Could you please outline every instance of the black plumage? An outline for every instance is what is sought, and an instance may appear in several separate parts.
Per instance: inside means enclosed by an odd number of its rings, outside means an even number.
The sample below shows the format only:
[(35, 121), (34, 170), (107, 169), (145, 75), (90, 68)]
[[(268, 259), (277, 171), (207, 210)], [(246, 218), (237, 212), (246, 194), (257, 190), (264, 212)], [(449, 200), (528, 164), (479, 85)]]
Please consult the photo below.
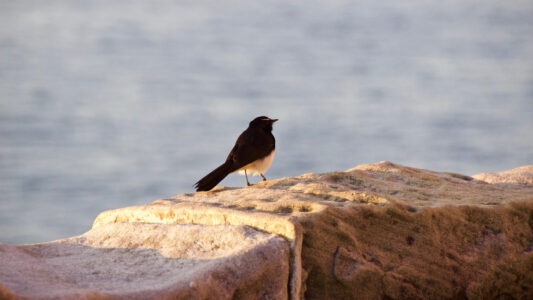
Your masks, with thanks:
[(197, 191), (207, 191), (213, 188), (229, 174), (237, 171), (244, 170), (247, 184), (250, 185), (247, 176), (247, 172), (252, 171), (258, 173), (266, 180), (263, 174), (269, 167), (275, 150), (275, 139), (272, 133), (272, 124), (278, 119), (271, 119), (264, 116), (260, 116), (251, 121), (248, 128), (239, 136), (234, 146), (223, 164), (218, 167), (197, 182), (195, 185)]

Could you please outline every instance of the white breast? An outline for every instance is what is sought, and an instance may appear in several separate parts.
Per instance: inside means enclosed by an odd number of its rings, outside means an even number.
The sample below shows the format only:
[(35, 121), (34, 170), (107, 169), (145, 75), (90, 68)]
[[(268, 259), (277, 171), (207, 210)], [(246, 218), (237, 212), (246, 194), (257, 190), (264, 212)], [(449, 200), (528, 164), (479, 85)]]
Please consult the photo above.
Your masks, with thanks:
[(265, 173), (269, 168), (272, 162), (274, 157), (275, 151), (273, 150), (270, 155), (267, 156), (262, 159), (256, 161), (249, 164), (238, 170), (240, 174), (244, 175), (244, 170), (246, 170), (248, 174), (254, 173), (254, 175), (257, 175)]

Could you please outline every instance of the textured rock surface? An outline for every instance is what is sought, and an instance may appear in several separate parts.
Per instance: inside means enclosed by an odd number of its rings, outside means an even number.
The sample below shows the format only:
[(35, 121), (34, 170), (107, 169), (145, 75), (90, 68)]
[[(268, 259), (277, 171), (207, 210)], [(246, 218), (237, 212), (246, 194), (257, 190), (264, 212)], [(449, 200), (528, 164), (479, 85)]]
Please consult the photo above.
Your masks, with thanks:
[[(529, 299), (533, 297), (533, 184), (491, 184), (462, 174), (433, 172), (382, 162), (377, 164), (362, 165), (344, 172), (334, 172), (322, 174), (305, 174), (299, 177), (278, 179), (239, 189), (220, 187), (212, 191), (179, 195), (172, 198), (159, 200), (149, 205), (128, 207), (101, 213), (95, 220), (93, 230), (81, 237), (88, 238), (93, 232), (114, 224), (128, 226), (168, 226), (172, 228), (178, 224), (198, 224), (218, 228), (222, 225), (248, 226), (284, 237), (290, 245), (289, 295), (294, 298), (304, 297), (310, 299), (346, 298), (379, 299), (388, 297), (396, 299), (429, 299), (494, 298), (503, 297)], [(108, 228), (126, 244), (132, 237)], [(141, 251), (146, 241), (131, 242), (130, 248)], [(270, 280), (282, 276), (266, 273), (259, 278)], [(87, 242), (79, 238), (74, 238), (76, 246)], [(14, 291), (0, 277), (0, 283), (10, 291)], [(190, 250), (191, 245), (184, 245), (180, 251)], [(95, 233), (95, 241), (101, 240), (101, 233)], [(166, 295), (167, 291), (160, 287), (156, 289)], [(101, 242), (91, 242), (90, 247), (95, 247)], [(48, 244), (41, 244), (27, 247), (44, 247)], [(153, 249), (167, 249), (159, 244)], [(279, 241), (270, 235), (266, 240)], [(227, 248), (241, 247), (235, 244)]]
[(254, 298), (287, 299), (289, 249), (286, 241), (273, 235), (260, 232), (245, 226), (214, 226), (129, 223), (99, 225), (81, 236), (48, 243), (22, 246), (0, 245), (0, 283), (14, 294), (32, 299), (125, 298), (141, 299), (160, 298), (199, 299), (247, 299)]
[(495, 173), (483, 173), (472, 176), (476, 179), (485, 181), (489, 183), (508, 183), (529, 184), (533, 184), (533, 165), (529, 165), (520, 167), (507, 171)]

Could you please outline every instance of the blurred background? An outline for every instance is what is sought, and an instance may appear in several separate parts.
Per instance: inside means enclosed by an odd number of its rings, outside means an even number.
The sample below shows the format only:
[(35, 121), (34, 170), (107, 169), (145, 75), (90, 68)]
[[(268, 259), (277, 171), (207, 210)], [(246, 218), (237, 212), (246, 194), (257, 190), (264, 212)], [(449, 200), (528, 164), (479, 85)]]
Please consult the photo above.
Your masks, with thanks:
[[(96, 215), (103, 210), (149, 203), (157, 199), (194, 191), (192, 184), (223, 162), (238, 136), (253, 118), (262, 115), (280, 119), (273, 128), (277, 141), (276, 157), (266, 176), (270, 179), (316, 172), (326, 172), (384, 160), (420, 168), (469, 174), (506, 170), (533, 162), (533, 1), (470, 0), (444, 1), (188, 1), (108, 1), (90, 0), (68, 1), (20, 1), (0, 1), (0, 243), (35, 243), (77, 235), (89, 230)], [(244, 177), (233, 173), (220, 184), (228, 186), (245, 186)]]

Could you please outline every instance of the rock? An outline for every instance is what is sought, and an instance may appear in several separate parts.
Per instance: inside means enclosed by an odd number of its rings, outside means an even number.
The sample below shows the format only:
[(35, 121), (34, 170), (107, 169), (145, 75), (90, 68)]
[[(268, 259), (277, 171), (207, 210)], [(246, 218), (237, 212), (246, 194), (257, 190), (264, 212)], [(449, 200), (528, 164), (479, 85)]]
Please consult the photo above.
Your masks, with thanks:
[[(267, 258), (252, 256), (247, 264), (258, 258), (256, 265), (263, 266), (266, 261), (279, 271), (289, 264), (289, 273), (266, 271), (249, 280), (239, 254), (224, 266), (243, 273), (243, 283), (236, 283), (229, 293), (220, 288), (221, 296), (229, 295), (235, 290), (270, 291), (264, 295), (249, 293), (250, 298), (275, 298), (282, 297), (314, 299), (350, 298), (371, 299), (385, 298), (413, 299), (495, 298), (505, 295), (511, 298), (531, 298), (533, 289), (533, 185), (491, 184), (465, 175), (417, 169), (386, 162), (363, 165), (344, 172), (310, 174), (264, 182), (245, 188), (218, 187), (212, 191), (179, 195), (142, 206), (134, 206), (103, 212), (96, 218), (92, 230), (82, 236), (69, 239), (68, 245), (79, 247), (86, 252), (111, 249), (113, 259), (107, 264), (93, 264), (95, 271), (104, 272), (110, 268), (121, 269), (126, 261), (132, 260), (139, 269), (153, 270), (154, 261), (143, 260), (142, 251), (156, 251), (166, 259), (187, 260), (187, 253), (197, 248), (189, 242), (180, 242), (177, 234), (168, 245), (156, 226), (166, 226), (164, 232), (181, 232), (180, 226), (199, 226), (198, 233), (214, 228), (221, 228), (217, 237), (227, 231), (247, 229), (254, 233), (252, 241), (266, 241), (262, 245), (275, 244)], [(177, 295), (180, 288), (212, 291), (217, 284), (206, 280), (214, 271), (208, 267), (198, 267), (206, 272), (194, 280), (188, 279), (175, 290), (164, 289), (167, 276), (154, 275), (148, 271), (136, 274), (141, 282), (151, 282), (153, 295), (145, 291), (142, 297)], [(14, 278), (13, 272), (0, 272), (0, 285), (4, 285), (4, 293), (21, 294), (23, 290), (37, 289), (41, 281), (36, 278), (31, 284), (7, 278)], [(23, 246), (4, 245), (0, 254), (0, 263), (15, 248), (26, 255), (7, 260), (14, 266), (31, 261), (32, 247), (48, 247), (54, 243)], [(112, 287), (118, 287), (113, 296), (136, 296), (122, 280), (87, 291), (109, 296)], [(207, 245), (222, 243), (223, 252), (235, 249), (259, 249), (257, 244), (224, 243), (222, 238), (210, 240)], [(71, 290), (80, 289), (80, 281), (93, 279), (90, 275), (80, 275), (80, 280), (72, 283)], [(274, 286), (280, 286), (283, 278), (290, 288), (276, 295)], [(70, 268), (59, 262), (55, 268), (72, 270), (82, 263), (72, 261)], [(218, 248), (206, 246), (207, 257), (217, 257)], [(196, 273), (195, 267), (184, 266), (179, 273)], [(58, 250), (43, 251), (38, 253), (57, 253), (58, 259), (68, 257)], [(137, 230), (144, 236), (155, 230), (153, 238), (137, 239)], [(283, 237), (290, 245), (290, 257), (283, 243), (276, 235)], [(131, 226), (136, 229), (121, 230), (114, 226)], [(266, 289), (264, 283), (281, 279)], [(81, 260), (88, 254), (78, 254)], [(19, 282), (18, 290), (12, 282)], [(114, 253), (119, 248), (125, 253)], [(42, 274), (37, 278), (47, 278)]]
[(484, 181), (490, 183), (506, 183), (529, 184), (533, 184), (533, 165), (529, 165), (516, 168), (508, 171), (496, 173), (482, 173), (472, 176), (476, 179)]
[(274, 235), (257, 231), (247, 226), (222, 225), (218, 226), (152, 224), (140, 223), (116, 223), (96, 226), (90, 231), (80, 236), (48, 243), (20, 246), (0, 245), (0, 283), (14, 295), (35, 299), (125, 298), (132, 299), (168, 298), (179, 299), (248, 299), (252, 298), (287, 299), (289, 249), (286, 241)]

